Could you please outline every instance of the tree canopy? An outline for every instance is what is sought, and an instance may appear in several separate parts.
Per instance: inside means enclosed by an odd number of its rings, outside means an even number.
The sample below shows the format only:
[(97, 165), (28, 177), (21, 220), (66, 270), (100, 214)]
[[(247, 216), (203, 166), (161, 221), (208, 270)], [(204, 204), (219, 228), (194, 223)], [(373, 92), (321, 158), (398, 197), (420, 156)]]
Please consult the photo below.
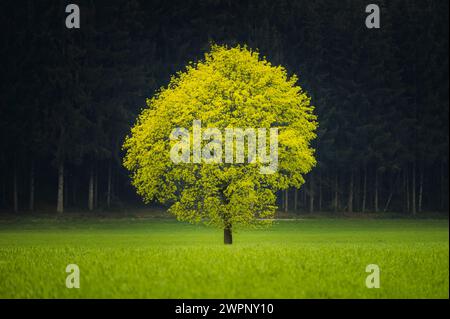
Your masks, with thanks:
[[(303, 175), (309, 172), (316, 162), (311, 142), (315, 137), (316, 119), (307, 93), (299, 86), (295, 75), (289, 76), (286, 69), (280, 66), (274, 66), (257, 52), (242, 46), (232, 47), (213, 45), (202, 61), (189, 64), (184, 71), (173, 76), (169, 84), (147, 101), (147, 107), (141, 113), (124, 144), (125, 153), (124, 166), (132, 172), (132, 182), (141, 196), (148, 202), (155, 199), (163, 203), (171, 203), (170, 210), (180, 221), (203, 222), (225, 228), (238, 224), (253, 224), (274, 216), (276, 205), (276, 191), (290, 187), (300, 187), (304, 182)], [(188, 153), (191, 159), (184, 163), (175, 163), (169, 156), (176, 141), (169, 139), (173, 129), (193, 126), (194, 121), (199, 121), (204, 128), (216, 129), (216, 139), (222, 139), (222, 133), (231, 128), (240, 128), (245, 133), (249, 127), (265, 134), (257, 137), (267, 140), (266, 131), (277, 132), (277, 145), (258, 143), (258, 156), (253, 159), (251, 145), (255, 145), (255, 135), (230, 136), (235, 141), (232, 145), (237, 160), (232, 163), (226, 162), (226, 153), (216, 149), (209, 136), (203, 132), (202, 150), (205, 154), (205, 147), (211, 147), (221, 158), (213, 164), (205, 159), (199, 162), (194, 159), (194, 151)], [(277, 151), (276, 165), (269, 173), (262, 156)], [(238, 141), (245, 141), (247, 146), (244, 150), (247, 161), (243, 163), (237, 162)]]

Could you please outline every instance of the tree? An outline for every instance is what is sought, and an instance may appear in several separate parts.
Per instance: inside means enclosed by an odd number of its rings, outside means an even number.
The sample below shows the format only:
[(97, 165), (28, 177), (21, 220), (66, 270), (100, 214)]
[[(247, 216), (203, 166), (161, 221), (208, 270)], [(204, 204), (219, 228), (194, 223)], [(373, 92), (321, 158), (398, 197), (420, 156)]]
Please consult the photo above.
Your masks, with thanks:
[[(315, 137), (316, 119), (308, 96), (297, 83), (296, 75), (289, 76), (283, 67), (273, 65), (255, 51), (240, 46), (232, 47), (213, 45), (203, 61), (189, 64), (184, 72), (177, 73), (166, 88), (162, 88), (155, 96), (147, 100), (147, 108), (143, 110), (123, 146), (125, 151), (124, 166), (131, 171), (132, 183), (145, 202), (154, 200), (171, 205), (169, 211), (182, 221), (201, 222), (219, 227), (224, 229), (224, 243), (232, 244), (232, 227), (237, 224), (246, 225), (269, 224), (276, 208), (276, 191), (293, 187), (299, 188), (304, 182), (303, 176), (310, 171), (315, 164), (314, 151), (310, 144)], [(247, 147), (243, 155), (247, 163), (231, 163), (226, 160), (227, 151), (223, 152), (215, 144), (223, 132), (231, 128), (243, 128), (265, 129), (278, 133), (278, 167), (269, 172), (264, 170), (265, 164), (260, 155), (270, 149), (271, 160), (274, 144), (259, 146), (259, 157), (252, 157), (251, 147)], [(168, 139), (174, 129), (194, 126), (198, 120), (202, 126), (217, 130), (208, 137), (204, 131), (202, 145), (204, 159), (199, 162), (189, 146), (187, 160), (177, 164), (170, 160), (171, 148), (179, 142)], [(242, 136), (242, 147), (246, 136), (248, 146), (253, 137), (249, 134)], [(237, 137), (232, 149), (235, 155), (239, 137)], [(187, 140), (191, 144), (190, 136)]]

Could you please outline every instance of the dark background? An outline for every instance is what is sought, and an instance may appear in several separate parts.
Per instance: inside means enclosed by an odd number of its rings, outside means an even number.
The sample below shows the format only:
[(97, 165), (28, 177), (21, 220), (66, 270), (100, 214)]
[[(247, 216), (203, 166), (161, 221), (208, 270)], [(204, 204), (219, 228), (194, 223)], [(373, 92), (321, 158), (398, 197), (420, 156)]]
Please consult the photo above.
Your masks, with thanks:
[(289, 72), (299, 75), (301, 85), (310, 95), (320, 123), (316, 142), (318, 166), (306, 177), (307, 183), (299, 190), (289, 190), (286, 204), (286, 192), (279, 193), (280, 208), (301, 212), (396, 212), (406, 214), (437, 211), (448, 212), (448, 148), (449, 117), (448, 35), (448, 0), (399, 1), (375, 1), (381, 7), (381, 29), (367, 29), (365, 7), (373, 1), (265, 1), (111, 1), (72, 1), (81, 7), (81, 29), (67, 29), (65, 8), (69, 1), (0, 1), (0, 207), (4, 212), (55, 211), (58, 191), (58, 173), (64, 169), (64, 210), (70, 211), (88, 210), (89, 184), (93, 193), (93, 210), (111, 211), (143, 205), (129, 182), (128, 174), (121, 165), (121, 146), (145, 100), (189, 62), (201, 59), (211, 43), (226, 44), (246, 44), (268, 58), (273, 64), (285, 66)]

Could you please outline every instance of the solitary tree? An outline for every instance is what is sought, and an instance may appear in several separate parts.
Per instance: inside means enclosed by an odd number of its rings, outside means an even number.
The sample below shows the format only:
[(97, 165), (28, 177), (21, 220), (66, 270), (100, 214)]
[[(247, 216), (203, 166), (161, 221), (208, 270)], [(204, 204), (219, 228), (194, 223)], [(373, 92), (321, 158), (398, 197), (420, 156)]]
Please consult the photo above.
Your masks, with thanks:
[[(184, 72), (180, 72), (171, 78), (169, 85), (147, 100), (147, 108), (143, 109), (123, 146), (126, 151), (124, 166), (131, 171), (132, 183), (146, 202), (154, 200), (171, 205), (169, 211), (176, 215), (177, 219), (194, 223), (202, 222), (223, 228), (225, 244), (232, 244), (232, 225), (253, 225), (270, 223), (276, 208), (276, 191), (290, 187), (300, 187), (304, 182), (303, 175), (310, 171), (315, 164), (314, 152), (309, 143), (315, 138), (316, 120), (308, 95), (297, 84), (296, 75), (289, 76), (283, 67), (273, 65), (255, 51), (240, 46), (230, 47), (214, 45), (201, 62), (189, 64)], [(266, 142), (270, 131), (270, 143)], [(256, 146), (256, 132), (259, 138)]]

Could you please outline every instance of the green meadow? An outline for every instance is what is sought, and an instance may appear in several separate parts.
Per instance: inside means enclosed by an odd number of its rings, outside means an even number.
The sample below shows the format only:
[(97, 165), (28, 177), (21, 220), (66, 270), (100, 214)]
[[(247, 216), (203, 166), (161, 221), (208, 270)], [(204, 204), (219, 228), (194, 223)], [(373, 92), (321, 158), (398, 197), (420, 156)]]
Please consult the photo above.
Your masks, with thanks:
[[(402, 219), (312, 218), (293, 220), (277, 220), (272, 227), (265, 229), (236, 229), (233, 245), (223, 245), (223, 231), (205, 226), (182, 223), (171, 219), (126, 217), (103, 218), (99, 217), (30, 217), (0, 219), (0, 298), (449, 298), (449, 231), (447, 219)], [(67, 264), (78, 264), (80, 271), (80, 289), (65, 288)], [(368, 275), (365, 268), (370, 263), (380, 267), (380, 288), (367, 288), (365, 282)]]

